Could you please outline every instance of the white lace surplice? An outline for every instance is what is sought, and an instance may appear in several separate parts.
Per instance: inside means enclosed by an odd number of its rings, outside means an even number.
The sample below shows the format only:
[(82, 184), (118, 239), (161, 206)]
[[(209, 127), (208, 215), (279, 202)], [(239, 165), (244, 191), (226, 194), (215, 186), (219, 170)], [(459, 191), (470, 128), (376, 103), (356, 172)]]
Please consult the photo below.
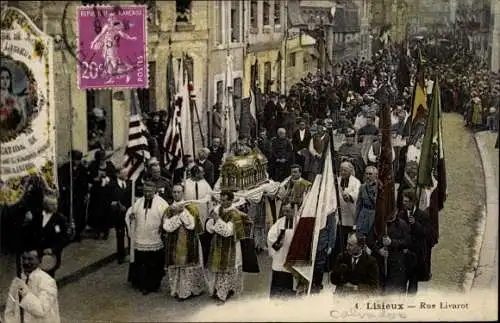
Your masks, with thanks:
[[(229, 293), (232, 291), (236, 294), (242, 293), (243, 287), (242, 262), (241, 248), (240, 241), (235, 241), (235, 266), (224, 272), (216, 272), (214, 273), (209, 270), (207, 271), (207, 275), (210, 293), (212, 294), (215, 292), (218, 298), (222, 300), (226, 300)], [(233, 224), (231, 221), (225, 222), (219, 218), (215, 224), (213, 218), (207, 221), (206, 229), (210, 233), (214, 233), (226, 237), (234, 236)]]
[[(199, 255), (198, 264), (194, 265), (185, 265), (181, 266), (173, 265), (168, 267), (168, 279), (171, 296), (175, 297), (176, 296), (182, 299), (202, 294), (207, 289), (207, 283), (202, 266), (203, 262), (203, 254), (201, 245), (198, 239), (198, 249)], [(164, 220), (163, 228), (169, 233), (176, 231), (182, 226), (187, 230), (194, 230), (195, 226), (195, 219), (186, 209), (181, 213), (170, 218)]]

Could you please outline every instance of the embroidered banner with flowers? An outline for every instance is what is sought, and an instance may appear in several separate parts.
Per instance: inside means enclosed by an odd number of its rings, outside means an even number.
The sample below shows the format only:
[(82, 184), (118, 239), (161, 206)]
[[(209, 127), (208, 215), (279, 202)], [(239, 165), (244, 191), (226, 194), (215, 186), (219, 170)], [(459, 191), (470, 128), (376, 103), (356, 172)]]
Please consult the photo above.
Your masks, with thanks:
[(1, 14), (0, 93), (0, 205), (17, 203), (23, 196), (28, 179), (33, 176), (43, 176), (47, 184), (54, 187), (56, 182), (55, 125), (54, 93), (53, 86), (53, 39), (41, 31), (20, 9), (7, 7)]

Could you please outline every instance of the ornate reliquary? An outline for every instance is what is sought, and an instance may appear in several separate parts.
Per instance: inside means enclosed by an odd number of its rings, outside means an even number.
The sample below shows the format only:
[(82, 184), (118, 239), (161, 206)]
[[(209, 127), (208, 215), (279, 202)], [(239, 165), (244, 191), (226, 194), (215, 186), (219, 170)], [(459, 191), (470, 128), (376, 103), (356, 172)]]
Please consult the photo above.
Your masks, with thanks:
[(228, 190), (235, 191), (248, 190), (258, 186), (268, 181), (267, 166), (268, 162), (264, 155), (254, 149), (250, 154), (243, 156), (232, 156), (227, 158), (221, 168), (221, 181), (220, 186), (221, 190)]

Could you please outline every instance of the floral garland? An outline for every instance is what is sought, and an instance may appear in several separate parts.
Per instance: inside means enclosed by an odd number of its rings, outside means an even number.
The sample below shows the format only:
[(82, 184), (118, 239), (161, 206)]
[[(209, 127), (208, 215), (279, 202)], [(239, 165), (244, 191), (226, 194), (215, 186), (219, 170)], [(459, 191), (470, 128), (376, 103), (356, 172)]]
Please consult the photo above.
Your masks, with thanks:
[[(0, 181), (0, 204), (12, 205), (18, 203), (23, 197), (25, 193), (25, 185), (31, 178), (40, 176), (51, 189), (55, 189), (57, 186), (54, 173), (55, 165), (52, 160), (47, 160), (38, 172), (35, 168), (27, 170), (28, 175), (20, 177), (11, 178), (5, 182)], [(33, 56), (39, 59), (44, 58), (45, 73), (47, 89), (46, 98), (43, 93), (38, 101), (37, 83), (33, 74), (26, 64), (15, 60), (11, 57), (2, 53), (0, 59), (10, 59), (24, 71), (27, 78), (29, 101), (34, 107), (34, 111), (37, 107), (42, 108), (46, 105), (50, 107), (50, 82), (49, 55), (47, 55), (48, 45), (44, 39), (37, 38), (34, 45)], [(15, 9), (8, 9), (2, 17), (0, 24), (1, 30), (11, 30), (15, 20), (21, 26), (22, 30), (33, 35), (39, 34), (31, 25), (26, 18)], [(34, 112), (28, 119), (24, 128), (19, 131), (3, 131), (0, 135), (0, 142), (6, 142), (16, 138), (19, 134), (31, 132), (31, 121), (36, 115)], [(50, 109), (46, 109), (48, 120), (46, 124), (46, 130), (50, 133), (51, 123)], [(50, 144), (51, 139), (49, 135), (48, 144)]]
[(9, 179), (0, 189), (0, 205), (12, 205), (18, 203), (23, 197), (26, 192), (25, 190), (25, 186), (29, 179), (35, 177), (40, 176), (47, 183), (50, 188), (54, 189), (56, 186), (54, 179), (54, 165), (52, 161), (48, 160), (42, 167), (38, 173), (34, 168), (27, 170), (28, 175), (23, 177), (14, 177)]

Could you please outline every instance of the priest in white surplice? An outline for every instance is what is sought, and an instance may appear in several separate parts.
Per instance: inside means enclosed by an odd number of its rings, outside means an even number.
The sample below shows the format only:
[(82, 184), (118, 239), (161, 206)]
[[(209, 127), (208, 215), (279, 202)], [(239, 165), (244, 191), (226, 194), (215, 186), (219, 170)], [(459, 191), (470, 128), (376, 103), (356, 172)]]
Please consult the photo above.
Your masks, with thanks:
[(167, 208), (163, 226), (166, 232), (165, 244), (166, 256), (166, 266), (168, 269), (168, 276), (171, 296), (176, 297), (182, 300), (202, 294), (206, 289), (207, 286), (203, 270), (203, 265), (202, 250), (199, 237), (203, 230), (197, 206), (191, 202), (186, 202), (182, 199), (184, 194), (182, 185), (174, 185), (172, 195), (175, 202)]
[(220, 193), (221, 204), (213, 210), (209, 219), (206, 224), (206, 230), (213, 235), (210, 247), (210, 251), (207, 264), (207, 270), (210, 292), (215, 297), (221, 302), (225, 302), (227, 298), (235, 294), (239, 294), (243, 289), (242, 260), (242, 253), (240, 241), (245, 238), (245, 229), (250, 222), (248, 216), (234, 208), (233, 204), (234, 198), (234, 194), (229, 191)]
[(270, 298), (281, 297), (293, 297), (296, 293), (294, 290), (294, 276), (284, 267), (291, 242), (293, 237), (294, 227), (298, 219), (291, 204), (286, 204), (281, 206), (281, 216), (277, 221), (270, 229), (268, 235), (268, 246), (269, 254), (272, 258), (272, 275), (270, 291)]
[[(342, 220), (338, 227), (338, 231), (336, 237), (337, 241), (335, 244), (335, 250), (330, 259), (334, 260), (336, 256), (345, 250), (340, 250), (340, 240), (342, 237), (342, 246), (346, 247), (347, 240), (349, 233), (354, 232), (354, 226), (356, 222), (356, 204), (361, 184), (359, 180), (354, 175), (354, 167), (351, 163), (346, 161), (341, 163), (340, 168), (340, 176), (338, 180), (338, 185), (340, 201), (340, 205)], [(342, 235), (338, 234), (341, 228)]]
[[(184, 196), (185, 200), (194, 202), (198, 207), (200, 219), (202, 224), (202, 229), (205, 230), (206, 221), (208, 220), (210, 211), (213, 207), (212, 198), (212, 188), (204, 178), (204, 168), (198, 165), (194, 165), (190, 171), (190, 176), (184, 181)], [(204, 262), (206, 263), (208, 255), (211, 236), (205, 233), (200, 235), (200, 241), (202, 245)]]
[(163, 215), (168, 207), (168, 203), (156, 193), (156, 183), (147, 180), (144, 184), (144, 196), (138, 199), (131, 208), (127, 211), (126, 218), (127, 229), (131, 236), (130, 266), (129, 279), (134, 287), (138, 289), (145, 295), (159, 290), (162, 279), (164, 275), (165, 256), (162, 238), (163, 222)]
[[(22, 258), (23, 273), (21, 278), (14, 278), (10, 286), (5, 310), (4, 319), (6, 323), (30, 322), (37, 323), (60, 323), (58, 299), (58, 292), (56, 282), (53, 278), (38, 267), (40, 263), (40, 253), (36, 250), (30, 250), (23, 253)], [(22, 313), (23, 317), (21, 317), (21, 309)]]

